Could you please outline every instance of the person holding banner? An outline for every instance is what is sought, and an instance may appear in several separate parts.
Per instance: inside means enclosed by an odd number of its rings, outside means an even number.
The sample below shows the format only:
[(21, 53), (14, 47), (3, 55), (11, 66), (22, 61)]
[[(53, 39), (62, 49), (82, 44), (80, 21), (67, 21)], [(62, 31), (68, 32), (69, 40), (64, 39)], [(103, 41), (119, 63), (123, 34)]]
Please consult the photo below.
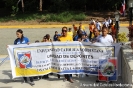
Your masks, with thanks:
[(113, 39), (111, 35), (108, 34), (108, 28), (107, 27), (103, 27), (102, 30), (102, 35), (99, 36), (98, 41), (99, 42), (105, 44), (109, 44), (109, 45), (113, 43)]
[[(26, 37), (24, 37), (23, 32), (21, 29), (18, 29), (16, 32), (16, 34), (18, 38), (14, 41), (14, 45), (23, 44), (29, 44), (29, 39)], [(31, 82), (30, 84), (33, 85), (35, 85), (33, 79), (33, 77), (29, 77), (29, 78)], [(27, 81), (27, 77), (23, 77), (25, 83), (29, 82)]]
[[(67, 34), (67, 27), (63, 27), (62, 30), (62, 36), (59, 37), (59, 41), (73, 41), (72, 37), (68, 35)], [(66, 80), (71, 81), (69, 82), (73, 83), (72, 76), (72, 74), (68, 74), (64, 75)], [(58, 77), (59, 79), (59, 74)]]

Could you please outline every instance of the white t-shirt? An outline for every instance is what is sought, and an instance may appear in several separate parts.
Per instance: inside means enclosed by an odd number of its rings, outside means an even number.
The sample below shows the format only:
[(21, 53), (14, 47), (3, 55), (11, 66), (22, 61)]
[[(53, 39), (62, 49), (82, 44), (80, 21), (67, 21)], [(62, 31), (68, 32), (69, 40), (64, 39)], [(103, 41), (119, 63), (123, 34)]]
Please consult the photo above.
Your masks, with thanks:
[(107, 28), (109, 25), (108, 21), (106, 21), (102, 23), (104, 24), (102, 25), (105, 25)]
[(99, 36), (98, 41), (98, 42), (106, 44), (110, 44), (113, 43), (113, 39), (112, 36), (107, 34), (106, 37), (104, 37), (101, 35)]
[(96, 27), (99, 31), (101, 27), (101, 23), (100, 22), (96, 22)]
[(110, 19), (108, 19), (108, 23), (111, 24), (112, 22), (112, 20)]
[(90, 23), (90, 25), (93, 21), (94, 25), (96, 23), (95, 20), (91, 20)]

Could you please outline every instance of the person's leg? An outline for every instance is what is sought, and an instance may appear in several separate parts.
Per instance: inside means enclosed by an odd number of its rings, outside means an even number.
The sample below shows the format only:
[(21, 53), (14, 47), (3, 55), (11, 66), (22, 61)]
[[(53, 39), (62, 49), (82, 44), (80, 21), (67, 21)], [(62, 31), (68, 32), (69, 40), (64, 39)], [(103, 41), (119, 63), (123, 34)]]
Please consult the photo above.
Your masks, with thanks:
[(30, 80), (32, 85), (36, 85), (34, 83), (33, 77), (29, 77)]
[(42, 79), (42, 76), (37, 77), (40, 79)]
[(66, 74), (64, 76), (66, 81), (67, 79), (68, 81), (68, 75)]
[(37, 79), (38, 79), (38, 76), (36, 76), (32, 78)]
[(91, 40), (92, 32), (90, 31), (89, 39)]
[(49, 78), (49, 74), (48, 75), (47, 73), (46, 78)]
[(72, 74), (68, 74), (67, 73), (68, 79), (71, 83), (75, 82), (72, 80)]
[(33, 80), (34, 82), (33, 77), (29, 77), (30, 81), (33, 82)]
[(45, 75), (41, 78), (48, 79), (49, 78), (48, 73), (47, 75)]
[(96, 83), (97, 82), (99, 82), (98, 77), (97, 75)]
[(27, 81), (27, 77), (23, 77), (25, 83), (29, 82)]
[(60, 75), (58, 73), (57, 75), (58, 79), (60, 79)]

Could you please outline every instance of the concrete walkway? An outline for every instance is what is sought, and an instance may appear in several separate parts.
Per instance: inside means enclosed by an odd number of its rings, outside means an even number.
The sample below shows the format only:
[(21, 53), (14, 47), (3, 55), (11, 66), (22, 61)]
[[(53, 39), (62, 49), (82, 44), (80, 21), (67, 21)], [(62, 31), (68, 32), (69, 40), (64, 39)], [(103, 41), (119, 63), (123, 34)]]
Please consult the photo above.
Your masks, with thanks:
[[(93, 86), (96, 84), (95, 79), (96, 81), (96, 76), (92, 76), (86, 77), (86, 76), (82, 78), (83, 77), (80, 77), (73, 75), (74, 83), (71, 83), (67, 81), (65, 82), (63, 81), (64, 77), (62, 76), (59, 80), (56, 75), (56, 74), (48, 76), (51, 78), (47, 79), (35, 80), (34, 84), (35, 83), (34, 87), (33, 85), (32, 87), (31, 85), (27, 83), (23, 83), (23, 79), (22, 78), (18, 78), (14, 80), (12, 80), (11, 70), (10, 65), (10, 61), (8, 58), (0, 67), (0, 88), (11, 88), (9, 87), (13, 88), (121, 88), (119, 87), (113, 87), (115, 86), (111, 87), (107, 86), (108, 87), (103, 87), (103, 85), (107, 85), (107, 83), (105, 82), (100, 82), (101, 87), (100, 86), (98, 87)], [(122, 83), (122, 81), (120, 77), (119, 76), (119, 80), (116, 82), (112, 82), (115, 83)], [(0, 56), (0, 58), (4, 58), (8, 56), (7, 55), (4, 55)]]
[[(82, 77), (84, 78), (77, 77), (74, 75), (73, 74), (74, 83), (65, 82), (63, 81), (64, 77), (61, 77), (61, 79), (58, 79), (56, 75), (50, 75), (50, 78), (46, 80), (47, 79), (35, 80), (35, 84), (36, 85), (32, 86), (29, 84), (23, 83), (23, 79), (21, 78), (16, 79), (16, 81), (13, 81), (12, 78), (10, 63), (10, 61), (8, 58), (0, 67), (0, 88), (6, 87), (19, 88), (122, 88), (120, 87), (103, 87), (102, 84), (106, 85), (106, 82), (102, 82), (101, 87), (94, 87), (93, 84), (95, 83), (96, 77), (97, 76)], [(26, 26), (20, 25), (22, 26), (0, 26), (1, 30), (0, 35), (1, 35), (0, 42), (1, 40), (0, 46), (1, 50), (0, 51), (0, 62), (8, 55), (4, 55), (2, 54), (7, 54), (6, 45), (11, 44), (13, 44), (14, 39), (16, 38), (16, 34), (15, 34), (17, 29), (20, 28), (26, 28), (28, 29), (23, 29), (24, 33), (24, 36), (28, 37), (32, 43), (33, 42), (36, 40), (41, 40), (44, 35), (46, 34), (50, 34), (52, 39), (54, 32), (54, 31), (58, 31), (60, 34), (61, 30), (61, 27), (65, 26), (69, 27), (70, 26), (72, 27), (72, 25), (58, 25), (53, 26), (49, 25), (32, 25)], [(123, 24), (124, 27), (121, 27), (120, 32), (123, 32), (128, 33), (128, 29), (126, 28), (128, 24)], [(118, 81), (113, 83), (122, 83), (122, 80), (120, 76), (118, 80)], [(45, 27), (58, 27), (56, 28), (45, 28)], [(87, 23), (85, 26), (86, 27), (88, 27)], [(44, 28), (46, 29), (44, 31)], [(89, 86), (92, 85), (91, 87)], [(87, 29), (88, 32), (88, 28)]]

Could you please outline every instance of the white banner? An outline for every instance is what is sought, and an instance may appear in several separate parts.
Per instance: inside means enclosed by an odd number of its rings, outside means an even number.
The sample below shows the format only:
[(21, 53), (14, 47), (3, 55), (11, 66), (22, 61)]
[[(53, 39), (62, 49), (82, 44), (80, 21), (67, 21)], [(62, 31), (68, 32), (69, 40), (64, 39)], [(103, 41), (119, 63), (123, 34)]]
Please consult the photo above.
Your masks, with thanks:
[[(53, 72), (53, 73), (64, 74), (79, 74), (83, 73), (93, 75), (98, 75), (99, 61), (101, 59), (107, 59), (110, 57), (118, 57), (118, 56), (120, 49), (120, 45), (118, 44), (114, 44), (111, 46), (106, 46), (102, 44), (98, 43), (93, 44), (91, 43), (73, 42), (47, 42), (43, 43), (36, 43), (28, 45), (22, 44), (24, 45), (8, 45), (8, 48), (7, 48), (10, 58), (12, 72), (13, 78), (22, 77), (35, 76), (47, 74)], [(117, 46), (117, 49), (114, 48)]]

